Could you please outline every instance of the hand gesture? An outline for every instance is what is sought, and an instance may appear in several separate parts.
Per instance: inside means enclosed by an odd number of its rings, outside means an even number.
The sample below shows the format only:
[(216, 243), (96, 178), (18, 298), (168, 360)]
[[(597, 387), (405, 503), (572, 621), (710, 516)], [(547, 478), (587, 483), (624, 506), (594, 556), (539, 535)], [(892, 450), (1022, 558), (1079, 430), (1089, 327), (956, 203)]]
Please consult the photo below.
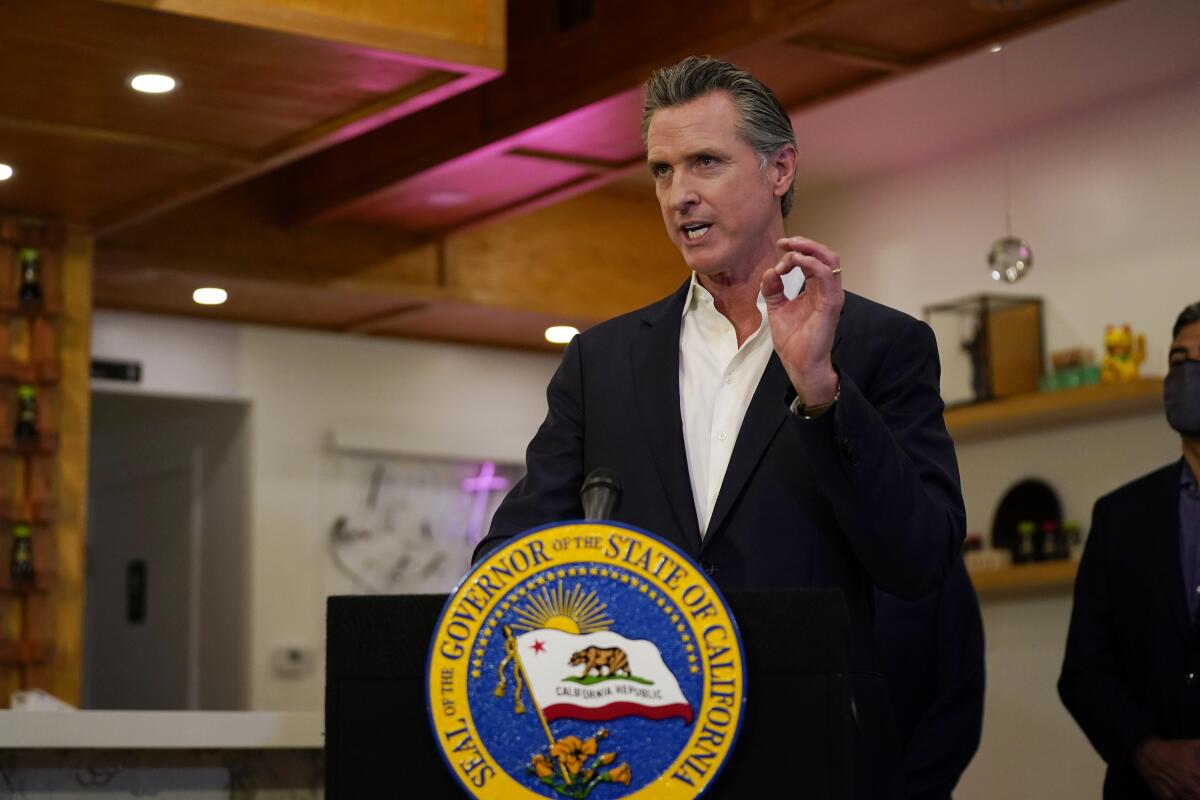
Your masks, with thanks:
[[(803, 237), (791, 237), (778, 240), (777, 245), (783, 253), (778, 263), (763, 274), (761, 288), (765, 301), (774, 346), (802, 402), (810, 407), (833, 401), (837, 387), (837, 376), (832, 366), (831, 351), (844, 300), (838, 255), (825, 245)], [(801, 294), (790, 300), (784, 295), (782, 276), (796, 268), (800, 268), (806, 278)]]

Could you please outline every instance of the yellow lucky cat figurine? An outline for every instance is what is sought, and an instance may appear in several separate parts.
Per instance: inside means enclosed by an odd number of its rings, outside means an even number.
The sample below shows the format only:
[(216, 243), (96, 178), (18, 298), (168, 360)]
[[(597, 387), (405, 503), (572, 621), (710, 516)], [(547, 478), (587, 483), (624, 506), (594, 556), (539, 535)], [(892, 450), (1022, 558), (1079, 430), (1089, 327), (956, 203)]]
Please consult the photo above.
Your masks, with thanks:
[(1143, 334), (1134, 335), (1129, 324), (1119, 326), (1107, 325), (1104, 338), (1105, 352), (1101, 367), (1101, 378), (1103, 383), (1114, 383), (1130, 381), (1137, 378), (1140, 365), (1145, 357), (1145, 339)]

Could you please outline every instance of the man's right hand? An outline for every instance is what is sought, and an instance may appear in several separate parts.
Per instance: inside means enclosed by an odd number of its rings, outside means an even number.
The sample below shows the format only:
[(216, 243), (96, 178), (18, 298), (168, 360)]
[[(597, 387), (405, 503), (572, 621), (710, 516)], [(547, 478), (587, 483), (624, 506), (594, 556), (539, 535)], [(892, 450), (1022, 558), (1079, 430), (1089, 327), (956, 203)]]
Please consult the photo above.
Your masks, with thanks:
[(1143, 741), (1134, 751), (1132, 762), (1155, 796), (1161, 800), (1200, 800), (1200, 740), (1165, 740), (1152, 736)]

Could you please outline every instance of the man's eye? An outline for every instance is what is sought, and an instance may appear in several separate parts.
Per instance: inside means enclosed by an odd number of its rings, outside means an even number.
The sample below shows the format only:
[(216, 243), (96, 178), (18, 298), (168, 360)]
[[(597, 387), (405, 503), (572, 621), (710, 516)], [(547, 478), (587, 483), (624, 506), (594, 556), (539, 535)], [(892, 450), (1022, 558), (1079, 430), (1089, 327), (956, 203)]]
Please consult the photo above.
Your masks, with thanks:
[(708, 167), (714, 165), (716, 162), (716, 158), (709, 156), (702, 156), (698, 158), (698, 162), (701, 166)]
[(666, 165), (657, 165), (652, 168), (652, 173), (654, 177), (662, 177), (669, 173), (670, 168)]

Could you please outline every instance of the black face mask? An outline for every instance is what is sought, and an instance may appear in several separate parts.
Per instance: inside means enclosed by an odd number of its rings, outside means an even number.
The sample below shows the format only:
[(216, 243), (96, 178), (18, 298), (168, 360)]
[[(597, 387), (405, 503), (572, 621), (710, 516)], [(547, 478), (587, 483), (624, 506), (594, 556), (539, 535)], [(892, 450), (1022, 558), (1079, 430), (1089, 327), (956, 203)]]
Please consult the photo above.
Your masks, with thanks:
[(1170, 368), (1164, 382), (1164, 404), (1169, 425), (1182, 435), (1190, 437), (1200, 437), (1200, 359), (1189, 359), (1173, 364)]

